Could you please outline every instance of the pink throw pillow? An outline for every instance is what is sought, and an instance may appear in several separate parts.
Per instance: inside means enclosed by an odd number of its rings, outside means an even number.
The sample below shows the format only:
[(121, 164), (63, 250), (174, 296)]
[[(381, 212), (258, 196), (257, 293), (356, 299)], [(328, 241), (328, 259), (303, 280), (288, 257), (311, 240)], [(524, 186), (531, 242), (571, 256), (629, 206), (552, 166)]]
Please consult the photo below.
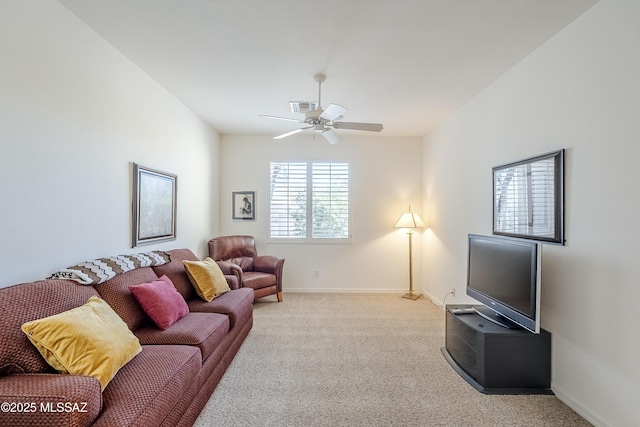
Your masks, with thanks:
[(130, 285), (129, 289), (138, 301), (147, 315), (151, 318), (158, 327), (164, 330), (183, 317), (189, 312), (188, 306), (181, 295), (176, 289), (170, 279), (165, 274), (159, 279), (149, 283)]

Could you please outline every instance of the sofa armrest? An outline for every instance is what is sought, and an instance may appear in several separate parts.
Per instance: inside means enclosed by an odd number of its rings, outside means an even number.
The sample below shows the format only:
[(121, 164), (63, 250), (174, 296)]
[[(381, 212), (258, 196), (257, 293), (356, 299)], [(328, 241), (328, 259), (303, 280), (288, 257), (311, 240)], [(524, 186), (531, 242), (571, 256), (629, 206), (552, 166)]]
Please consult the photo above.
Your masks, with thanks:
[(72, 426), (88, 426), (94, 423), (99, 416), (102, 409), (102, 400), (101, 385), (96, 377), (59, 374), (17, 374), (0, 377), (0, 404), (2, 404), (0, 415), (3, 425)]
[(282, 267), (285, 260), (284, 258), (274, 256), (266, 255), (261, 256), (254, 257), (254, 270), (256, 271), (268, 273), (276, 275), (280, 275), (282, 271)]

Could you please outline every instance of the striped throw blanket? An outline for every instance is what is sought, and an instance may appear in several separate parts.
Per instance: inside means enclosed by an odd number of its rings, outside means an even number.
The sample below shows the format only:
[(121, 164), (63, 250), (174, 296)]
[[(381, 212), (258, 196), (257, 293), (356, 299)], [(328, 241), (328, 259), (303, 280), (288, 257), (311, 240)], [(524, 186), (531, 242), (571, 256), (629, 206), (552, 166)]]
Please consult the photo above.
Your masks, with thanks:
[(162, 265), (170, 262), (170, 257), (168, 253), (163, 251), (154, 251), (150, 252), (127, 255), (122, 255), (88, 261), (63, 269), (58, 270), (46, 279), (66, 279), (73, 280), (86, 285), (94, 285), (102, 283), (118, 275), (137, 268), (151, 266)]

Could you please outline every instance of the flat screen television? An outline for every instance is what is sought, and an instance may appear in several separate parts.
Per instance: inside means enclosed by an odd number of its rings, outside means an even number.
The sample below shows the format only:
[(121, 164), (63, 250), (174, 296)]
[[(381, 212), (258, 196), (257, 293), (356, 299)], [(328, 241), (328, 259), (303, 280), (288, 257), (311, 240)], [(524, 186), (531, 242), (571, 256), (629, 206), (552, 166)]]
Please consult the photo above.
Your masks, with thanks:
[(538, 242), (498, 236), (485, 236), (470, 234), (468, 240), (467, 294), (485, 305), (476, 307), (478, 314), (493, 322), (509, 328), (522, 327), (534, 333), (540, 333), (540, 308), (542, 244)]

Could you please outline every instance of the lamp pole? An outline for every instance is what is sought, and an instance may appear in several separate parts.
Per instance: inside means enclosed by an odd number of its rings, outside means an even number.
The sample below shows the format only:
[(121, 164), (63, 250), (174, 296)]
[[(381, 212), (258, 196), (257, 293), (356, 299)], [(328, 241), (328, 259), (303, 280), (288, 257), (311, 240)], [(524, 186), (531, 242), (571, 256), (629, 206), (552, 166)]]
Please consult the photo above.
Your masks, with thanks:
[(415, 294), (413, 291), (412, 267), (412, 240), (413, 230), (409, 229), (407, 233), (409, 238), (409, 281), (410, 285), (409, 288), (409, 292), (402, 296), (405, 298), (415, 300), (420, 298), (422, 296), (419, 294)]
[(417, 213), (411, 211), (411, 207), (409, 205), (409, 211), (403, 214), (393, 227), (398, 228), (407, 228), (407, 232), (409, 239), (409, 280), (410, 284), (409, 288), (409, 292), (402, 296), (405, 298), (415, 300), (419, 299), (422, 296), (413, 292), (412, 262), (412, 236), (414, 228), (422, 228), (426, 226)]

